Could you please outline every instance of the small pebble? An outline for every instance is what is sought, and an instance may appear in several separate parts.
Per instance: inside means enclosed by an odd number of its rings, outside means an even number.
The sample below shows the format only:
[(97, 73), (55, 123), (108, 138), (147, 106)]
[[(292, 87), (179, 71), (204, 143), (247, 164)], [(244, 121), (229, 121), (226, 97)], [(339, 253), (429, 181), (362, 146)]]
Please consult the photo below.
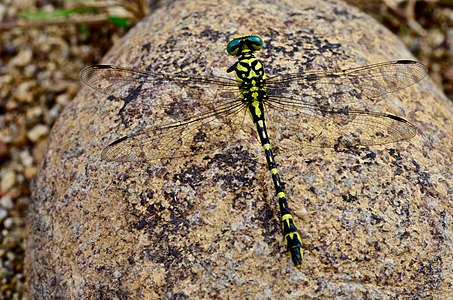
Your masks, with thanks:
[(2, 222), (8, 215), (8, 211), (4, 209), (0, 209), (0, 221)]
[(11, 217), (7, 218), (3, 221), (4, 228), (5, 227), (7, 229), (11, 229), (13, 226), (14, 222), (13, 218), (9, 218)]
[(36, 107), (29, 108), (26, 112), (26, 116), (27, 120), (34, 119), (39, 119), (43, 114), (43, 108), (39, 106), (34, 106)]
[(71, 100), (71, 96), (69, 94), (65, 93), (57, 96), (55, 102), (63, 106), (67, 105)]
[(1, 179), (0, 185), (0, 189), (2, 192), (6, 192), (7, 191), (14, 186), (14, 185), (16, 181), (16, 176), (15, 172), (11, 170), (4, 173)]
[(43, 137), (47, 136), (49, 132), (49, 128), (47, 125), (39, 124), (38, 124), (27, 133), (27, 135), (30, 141), (35, 142), (36, 142), (42, 137)]
[(37, 172), (37, 168), (32, 166), (28, 167), (26, 167), (24, 171), (24, 176), (29, 180), (31, 180), (36, 176)]
[(22, 103), (32, 103), (33, 99), (33, 95), (31, 91), (30, 90), (32, 86), (32, 82), (31, 81), (27, 81), (18, 85), (16, 91), (15, 89), (14, 95), (15, 99)]
[(13, 202), (11, 198), (12, 197), (7, 196), (3, 196), (0, 200), (0, 206), (6, 209), (12, 209), (14, 206)]
[(26, 167), (30, 167), (33, 163), (33, 158), (30, 153), (26, 150), (20, 152), (19, 156), (23, 165)]
[(18, 124), (18, 128), (15, 129), (14, 132), (11, 143), (15, 145), (13, 146), (19, 147), (23, 147), (27, 142), (27, 128), (26, 130), (25, 122)]
[(60, 114), (61, 110), (61, 106), (58, 104), (56, 105), (54, 105), (45, 115), (44, 120), (46, 123), (47, 124), (53, 124)]
[[(8, 251), (6, 255), (7, 259), (11, 261), (14, 261), (16, 258), (17, 257), (15, 253), (13, 252)], [(17, 242), (13, 240), (10, 241), (9, 240), (7, 245), (9, 250), (15, 249), (14, 248), (17, 246)]]
[(30, 48), (26, 48), (22, 50), (14, 57), (14, 58), (9, 61), (10, 65), (19, 66), (25, 66), (30, 63), (33, 54), (31, 49)]
[(35, 144), (33, 149), (32, 151), (32, 155), (37, 166), (38, 165), (39, 165), (45, 156), (46, 152), (46, 141), (47, 140), (43, 139), (41, 140), (40, 140)]
[(6, 6), (4, 4), (0, 3), (0, 21), (2, 21), (6, 12)]
[(28, 77), (28, 78), (32, 78), (35, 73), (37, 69), (37, 65), (35, 64), (30, 64), (32, 65), (27, 65), (24, 69), (24, 75)]

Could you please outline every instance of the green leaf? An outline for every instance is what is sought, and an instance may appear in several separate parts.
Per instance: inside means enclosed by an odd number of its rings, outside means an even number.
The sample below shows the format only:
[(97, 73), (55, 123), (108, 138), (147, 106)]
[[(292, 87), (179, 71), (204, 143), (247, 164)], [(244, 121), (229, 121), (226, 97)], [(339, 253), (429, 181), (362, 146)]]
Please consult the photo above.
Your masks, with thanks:
[(128, 20), (124, 18), (115, 17), (109, 16), (108, 19), (112, 23), (121, 27), (129, 27), (129, 25), (130, 25)]
[(38, 21), (43, 21), (58, 18), (64, 17), (68, 17), (74, 14), (92, 14), (97, 12), (96, 8), (90, 7), (80, 7), (82, 8), (62, 9), (56, 9), (50, 12), (41, 11), (31, 12), (22, 12), (18, 14), (19, 17), (24, 19)]

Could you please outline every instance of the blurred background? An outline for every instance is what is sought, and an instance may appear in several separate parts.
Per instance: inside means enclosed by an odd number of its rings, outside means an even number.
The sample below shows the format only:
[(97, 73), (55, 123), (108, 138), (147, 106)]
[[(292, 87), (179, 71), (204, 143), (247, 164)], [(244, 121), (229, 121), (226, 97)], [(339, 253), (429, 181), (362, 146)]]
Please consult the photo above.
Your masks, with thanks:
[[(25, 226), (27, 210), (31, 198), (30, 185), (45, 154), (46, 140), (53, 124), (66, 105), (72, 100), (81, 86), (79, 74), (84, 67), (98, 63), (111, 46), (136, 23), (157, 8), (163, 1), (141, 0), (127, 1), (115, 0), (103, 1), (1, 0), (0, 5), (0, 233), (0, 299), (23, 299), (25, 279), (23, 273)], [(400, 37), (415, 57), (429, 68), (430, 76), (444, 91), (449, 98), (453, 101), (453, 0), (347, 0), (346, 2), (363, 10)]]

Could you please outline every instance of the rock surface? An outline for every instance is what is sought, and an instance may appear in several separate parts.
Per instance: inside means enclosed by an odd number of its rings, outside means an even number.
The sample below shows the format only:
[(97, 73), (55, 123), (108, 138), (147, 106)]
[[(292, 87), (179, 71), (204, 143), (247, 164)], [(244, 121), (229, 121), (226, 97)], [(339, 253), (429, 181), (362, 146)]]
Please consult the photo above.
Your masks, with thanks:
[[(305, 248), (304, 264), (301, 270), (294, 269), (285, 251), (281, 237), (277, 204), (261, 148), (253, 133), (246, 131), (238, 135), (232, 144), (211, 154), (149, 163), (113, 163), (99, 160), (101, 151), (110, 141), (130, 132), (139, 124), (149, 124), (165, 110), (148, 112), (130, 103), (126, 123), (117, 113), (123, 104), (86, 88), (69, 104), (52, 130), (47, 153), (36, 182), (30, 216), (28, 251), (26, 264), (31, 296), (37, 299), (104, 299), (267, 298), (326, 298), (330, 297), (379, 299), (403, 297), (446, 299), (451, 281), (451, 230), (447, 227), (451, 217), (452, 131), (453, 107), (428, 78), (401, 92), (385, 96), (373, 109), (403, 116), (417, 127), (419, 135), (407, 142), (343, 152), (327, 149), (306, 148), (296, 153), (277, 152), (277, 158)], [(364, 14), (343, 4), (326, 1), (287, 1), (258, 1), (179, 1), (159, 9), (133, 29), (104, 59), (104, 63), (168, 72), (212, 73), (222, 76), (234, 60), (225, 53), (225, 45), (234, 35), (250, 33), (260, 35), (266, 44), (258, 56), (273, 70), (298, 70), (298, 64), (308, 69), (344, 68), (396, 59), (409, 59), (410, 54), (395, 37)], [(172, 98), (184, 97), (174, 89)]]

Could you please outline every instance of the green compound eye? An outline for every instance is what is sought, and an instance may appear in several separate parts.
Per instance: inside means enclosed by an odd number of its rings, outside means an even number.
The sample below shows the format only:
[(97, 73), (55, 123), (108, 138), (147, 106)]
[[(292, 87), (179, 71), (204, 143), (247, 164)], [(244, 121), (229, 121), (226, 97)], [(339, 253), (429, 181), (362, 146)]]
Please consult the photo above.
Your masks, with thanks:
[(256, 51), (259, 51), (262, 47), (263, 46), (263, 42), (261, 38), (258, 36), (251, 36), (247, 38), (247, 41), (250, 41), (251, 43), (250, 45), (254, 48), (250, 50)]
[(227, 52), (231, 55), (236, 55), (240, 47), (238, 46), (242, 43), (242, 39), (241, 38), (237, 38), (235, 39), (234, 39), (227, 44)]
[(237, 37), (231, 41), (227, 44), (227, 52), (231, 55), (236, 56), (245, 50), (248, 50), (252, 52), (259, 51), (262, 47), (263, 43), (262, 39), (258, 36), (254, 36), (250, 35), (251, 36), (241, 36)]

